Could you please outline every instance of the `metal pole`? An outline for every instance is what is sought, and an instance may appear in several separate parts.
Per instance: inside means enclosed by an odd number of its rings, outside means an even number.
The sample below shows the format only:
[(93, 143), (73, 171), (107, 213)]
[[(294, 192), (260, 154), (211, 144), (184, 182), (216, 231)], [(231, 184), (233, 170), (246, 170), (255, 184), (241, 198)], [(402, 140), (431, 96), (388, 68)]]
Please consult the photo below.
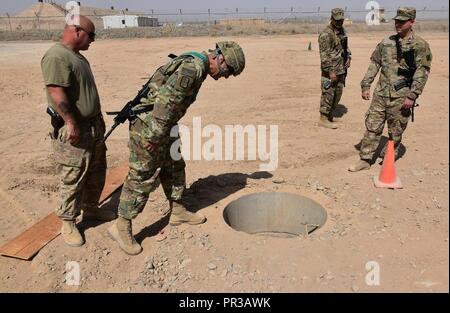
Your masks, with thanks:
[(37, 22), (38, 30), (40, 30), (40, 21), (39, 16), (36, 12), (35, 15), (37, 19)]
[(10, 31), (12, 31), (11, 20), (10, 22), (10, 17), (9, 13), (6, 13), (6, 15), (7, 15), (10, 28)]
[(318, 7), (317, 16), (318, 17), (317, 24), (317, 34), (319, 34), (320, 30), (320, 24), (319, 20), (320, 22), (320, 16), (319, 18), (320, 12), (319, 14), (320, 10), (320, 7)]

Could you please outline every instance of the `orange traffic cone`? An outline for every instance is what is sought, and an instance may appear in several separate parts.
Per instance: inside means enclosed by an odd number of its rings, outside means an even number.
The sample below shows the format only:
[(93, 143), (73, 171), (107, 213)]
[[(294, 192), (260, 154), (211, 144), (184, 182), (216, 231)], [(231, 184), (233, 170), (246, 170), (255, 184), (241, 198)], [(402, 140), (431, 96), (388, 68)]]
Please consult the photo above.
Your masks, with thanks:
[(387, 147), (381, 171), (379, 177), (373, 177), (374, 183), (376, 187), (381, 188), (390, 188), (394, 189), (403, 188), (400, 180), (396, 174), (395, 163), (395, 159), (394, 144), (393, 140), (388, 140)]

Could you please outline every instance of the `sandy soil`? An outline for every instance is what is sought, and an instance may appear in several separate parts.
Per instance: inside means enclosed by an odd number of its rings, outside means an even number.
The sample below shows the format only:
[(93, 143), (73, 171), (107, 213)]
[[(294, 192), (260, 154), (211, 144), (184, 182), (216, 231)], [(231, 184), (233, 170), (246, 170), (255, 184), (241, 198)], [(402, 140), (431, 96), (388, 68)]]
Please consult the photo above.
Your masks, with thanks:
[[(372, 177), (381, 171), (378, 162), (368, 171), (349, 173), (346, 168), (358, 159), (356, 147), (365, 130), (363, 118), (369, 103), (361, 100), (359, 83), (365, 72), (371, 52), (385, 33), (374, 33), (367, 37), (362, 34), (350, 36), (350, 45), (354, 56), (340, 108), (341, 128), (335, 131), (317, 127), (320, 92), (319, 59), (315, 35), (233, 38), (244, 46), (248, 65), (241, 76), (217, 82), (208, 77), (196, 101), (182, 120), (183, 125), (192, 126), (193, 117), (201, 116), (203, 124), (279, 125), (279, 168), (263, 178), (253, 178), (248, 175), (259, 171), (259, 161), (187, 161), (188, 197), (191, 209), (198, 210), (209, 219), (201, 226), (168, 227), (160, 214), (168, 206), (160, 188), (153, 194), (144, 211), (135, 221), (134, 232), (144, 248), (143, 253), (134, 257), (126, 256), (105, 233), (110, 223), (99, 224), (83, 223), (82, 228), (87, 241), (82, 248), (69, 248), (59, 236), (28, 262), (0, 256), (0, 291), (77, 292), (115, 291), (178, 292), (330, 292), (334, 291), (353, 292), (449, 292), (448, 197), (449, 190), (448, 101), (448, 33), (421, 34), (429, 41), (434, 57), (431, 76), (416, 112), (416, 121), (408, 126), (403, 142), (406, 152), (396, 164), (405, 189), (395, 191), (373, 188)], [(2, 108), (0, 126), (0, 245), (6, 242), (50, 213), (58, 203), (58, 178), (55, 174), (48, 134), (49, 120), (45, 112), (45, 100), (39, 60), (53, 42), (2, 42), (0, 46), (0, 101)], [(146, 77), (167, 60), (167, 54), (211, 48), (218, 38), (178, 38), (171, 39), (106, 40), (95, 42), (86, 54), (94, 71), (104, 110), (116, 110), (134, 96)], [(286, 191), (310, 197), (324, 206), (329, 214), (326, 224), (307, 238), (281, 238), (236, 232), (223, 222), (222, 211), (228, 203), (244, 195), (260, 191)], [(127, 127), (122, 124), (108, 140), (108, 161), (111, 168), (128, 158)], [(66, 264), (69, 260), (78, 262), (81, 270), (81, 285), (72, 287), (66, 284)], [(369, 260), (379, 262), (380, 284), (372, 287), (366, 284), (366, 264)], [(306, 51), (311, 40), (314, 51)], [(110, 209), (118, 202), (113, 199), (109, 205)], [(166, 237), (157, 234), (162, 229)]]

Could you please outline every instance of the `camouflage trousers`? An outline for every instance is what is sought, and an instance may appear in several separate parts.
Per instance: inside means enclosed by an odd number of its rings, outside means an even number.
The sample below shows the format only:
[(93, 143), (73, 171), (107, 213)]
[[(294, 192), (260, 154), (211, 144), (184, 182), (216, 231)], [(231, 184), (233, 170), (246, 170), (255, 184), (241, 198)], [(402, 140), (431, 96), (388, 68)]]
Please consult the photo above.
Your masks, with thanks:
[(320, 113), (329, 116), (334, 108), (338, 105), (343, 93), (344, 85), (345, 75), (338, 75), (338, 79), (336, 82), (332, 83), (330, 88), (326, 89), (324, 87), (325, 82), (330, 79), (323, 76), (321, 78), (321, 94), (320, 109)]
[(373, 99), (365, 117), (366, 131), (361, 143), (360, 154), (360, 158), (364, 160), (372, 160), (375, 152), (379, 144), (385, 123), (387, 121), (389, 138), (393, 139), (394, 143), (396, 157), (398, 153), (398, 147), (402, 139), (402, 135), (406, 128), (411, 114), (410, 109), (406, 109), (402, 108), (404, 102), (404, 98), (397, 98), (381, 97), (374, 94)]
[(119, 204), (118, 215), (127, 219), (133, 219), (143, 210), (148, 200), (150, 193), (155, 190), (158, 185), (157, 179), (158, 175), (157, 170), (160, 169), (159, 176), (160, 181), (167, 199), (172, 200), (180, 200), (184, 192), (186, 184), (185, 171), (185, 163), (182, 157), (178, 160), (172, 159), (170, 151), (172, 144), (180, 137), (174, 137), (168, 138), (159, 144), (155, 151), (149, 152), (143, 147), (146, 143), (144, 139), (143, 133), (147, 131), (143, 128), (150, 127), (139, 119), (135, 119), (130, 125), (130, 132), (129, 147), (130, 151), (129, 162), (129, 171), (127, 177), (123, 186)]
[(105, 130), (103, 119), (100, 115), (98, 118), (89, 123), (81, 123), (78, 125), (80, 130), (80, 139), (77, 144), (71, 145), (66, 139), (66, 126), (64, 126), (57, 131), (52, 131), (51, 135), (54, 155), (57, 165), (57, 169), (61, 178), (60, 185), (60, 195), (61, 203), (59, 207), (56, 211), (57, 216), (64, 220), (74, 220), (80, 213), (81, 208), (82, 210), (98, 209), (98, 201), (104, 186), (107, 165), (106, 164), (106, 147), (102, 140)]

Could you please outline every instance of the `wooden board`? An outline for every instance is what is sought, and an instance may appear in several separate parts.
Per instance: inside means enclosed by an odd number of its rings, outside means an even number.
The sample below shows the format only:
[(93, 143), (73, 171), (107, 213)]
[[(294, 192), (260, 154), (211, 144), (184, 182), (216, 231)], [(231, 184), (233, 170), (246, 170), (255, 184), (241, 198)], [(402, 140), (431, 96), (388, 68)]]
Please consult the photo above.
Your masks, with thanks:
[(0, 248), (0, 254), (6, 256), (27, 260), (31, 259), (43, 247), (49, 242), (60, 234), (61, 222), (59, 218), (53, 212), (15, 238), (11, 241), (7, 243)]
[[(61, 222), (55, 213), (51, 213), (43, 219), (0, 248), (0, 254), (6, 256), (25, 260), (29, 260), (39, 252), (43, 247), (60, 234)], [(128, 172), (128, 162), (125, 162), (117, 167), (112, 169), (107, 172), (105, 185), (100, 198), (99, 203), (100, 204), (107, 200), (116, 190), (120, 188), (124, 181)]]
[(128, 162), (124, 162), (117, 167), (112, 169), (107, 172), (106, 178), (105, 185), (99, 200), (99, 204), (101, 204), (107, 200), (115, 191), (121, 187), (128, 173)]

